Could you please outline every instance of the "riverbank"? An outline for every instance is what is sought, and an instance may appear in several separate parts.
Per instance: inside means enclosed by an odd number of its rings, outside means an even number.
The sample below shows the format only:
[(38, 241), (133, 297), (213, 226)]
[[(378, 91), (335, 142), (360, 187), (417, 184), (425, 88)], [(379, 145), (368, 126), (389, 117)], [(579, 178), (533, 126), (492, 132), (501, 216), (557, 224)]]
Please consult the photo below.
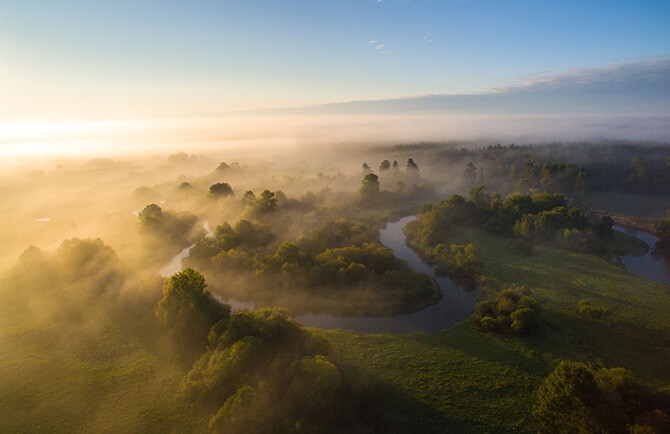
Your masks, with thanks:
[(601, 220), (604, 216), (609, 216), (617, 226), (645, 231), (658, 237), (658, 234), (653, 223), (657, 220), (649, 218), (639, 217), (623, 214), (611, 213), (600, 210), (593, 210), (589, 213), (597, 220)]

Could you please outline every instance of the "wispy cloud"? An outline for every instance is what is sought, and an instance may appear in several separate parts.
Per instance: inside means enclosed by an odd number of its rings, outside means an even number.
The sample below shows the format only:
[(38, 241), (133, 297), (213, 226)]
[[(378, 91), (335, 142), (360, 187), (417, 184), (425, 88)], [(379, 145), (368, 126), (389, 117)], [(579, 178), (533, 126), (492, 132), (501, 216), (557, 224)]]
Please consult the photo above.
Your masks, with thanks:
[(648, 83), (658, 84), (665, 83), (666, 86), (670, 86), (670, 59), (647, 61), (612, 65), (596, 68), (587, 68), (573, 69), (559, 74), (555, 74), (521, 78), (508, 85), (493, 89), (497, 92), (520, 90), (532, 91), (539, 90), (550, 90), (571, 89), (588, 86), (592, 87), (600, 85), (615, 86)]
[(381, 51), (384, 55), (386, 52), (386, 45), (375, 40), (371, 40), (367, 42), (367, 44), (376, 50)]
[(422, 39), (424, 43), (428, 44), (432, 43), (432, 39), (427, 36), (424, 36)]

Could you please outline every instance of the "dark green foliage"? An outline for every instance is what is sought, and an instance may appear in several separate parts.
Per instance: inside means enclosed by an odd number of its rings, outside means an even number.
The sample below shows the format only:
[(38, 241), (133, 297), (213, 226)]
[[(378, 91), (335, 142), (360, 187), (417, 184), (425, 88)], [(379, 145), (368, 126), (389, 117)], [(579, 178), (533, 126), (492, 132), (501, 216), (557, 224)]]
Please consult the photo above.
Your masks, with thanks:
[(258, 252), (263, 251), (275, 238), (274, 234), (265, 227), (247, 220), (239, 220), (234, 227), (225, 222), (215, 228), (213, 237), (204, 237), (199, 239), (191, 250), (189, 260), (202, 265), (207, 265), (212, 258), (222, 253), (229, 253), (233, 255), (240, 253), (249, 255)]
[(549, 375), (540, 386), (537, 392), (537, 400), (533, 409), (533, 413), (539, 433), (587, 433), (598, 432), (621, 433), (638, 433), (645, 432), (656, 433), (667, 432), (670, 428), (670, 396), (664, 390), (653, 390), (637, 382), (630, 372), (622, 368), (605, 368), (595, 369), (586, 364), (573, 361), (562, 361)]
[(237, 312), (216, 332), (211, 349), (201, 357), (183, 379), (180, 389), (181, 398), (196, 406), (213, 432), (239, 433), (246, 432), (262, 433), (303, 431), (310, 432), (322, 431), (326, 427), (335, 431), (345, 431), (355, 423), (361, 423), (350, 418), (366, 410), (357, 405), (360, 400), (360, 392), (353, 388), (350, 381), (340, 368), (327, 357), (327, 347), (323, 341), (314, 337), (288, 316), (285, 310), (275, 308)]
[(275, 192), (269, 190), (265, 190), (257, 196), (255, 201), (253, 205), (256, 213), (260, 216), (273, 212), (277, 210), (277, 204), (278, 200), (275, 196)]
[(372, 173), (367, 173), (363, 178), (361, 186), (359, 190), (362, 200), (370, 200), (374, 201), (378, 196), (380, 191), (380, 187), (379, 180), (378, 176)]
[(543, 382), (537, 392), (538, 398), (533, 410), (533, 415), (536, 421), (538, 432), (543, 433), (586, 433), (607, 432), (607, 426), (604, 420), (606, 409), (594, 375), (590, 367), (586, 364), (570, 361), (563, 361), (555, 369)]
[(337, 248), (349, 246), (360, 246), (364, 243), (374, 242), (377, 238), (377, 231), (366, 225), (345, 219), (340, 219), (330, 222), (328, 222), (302, 236), (296, 241), (296, 245), (308, 252), (315, 255), (329, 248)]
[(163, 324), (168, 328), (170, 333), (178, 343), (189, 350), (199, 352), (205, 349), (209, 330), (213, 325), (229, 316), (230, 312), (230, 307), (215, 300), (209, 291), (205, 291), (206, 285), (204, 276), (191, 268), (186, 268), (180, 272), (173, 275), (163, 287), (163, 296), (156, 306), (156, 314)]
[(468, 274), (473, 274), (477, 258), (475, 245), (472, 242), (467, 244), (453, 244), (449, 246), (442, 244), (438, 244), (434, 249), (432, 255), (433, 259), (436, 264), (436, 272), (441, 275)]
[(495, 298), (490, 298), (480, 301), (475, 307), (474, 319), (481, 328), (488, 331), (503, 331), (510, 330), (519, 335), (524, 335), (536, 329), (539, 323), (537, 316), (538, 306), (534, 300), (526, 295), (526, 291), (522, 288), (518, 287), (514, 287), (505, 289), (498, 293)]
[[(443, 242), (450, 237), (450, 232), (467, 226), (480, 228), (497, 235), (512, 236), (524, 241), (511, 243), (510, 248), (517, 253), (524, 255), (532, 254), (532, 242), (554, 243), (558, 246), (570, 250), (588, 253), (603, 253), (606, 249), (606, 244), (589, 225), (585, 216), (576, 208), (569, 208), (567, 200), (562, 194), (543, 192), (535, 192), (529, 195), (514, 193), (507, 195), (503, 201), (498, 194), (489, 195), (485, 193), (485, 187), (480, 185), (470, 189), (469, 200), (460, 195), (453, 195), (446, 200), (425, 209), (417, 221), (409, 224), (406, 231), (411, 244), (421, 249), (429, 257), (435, 260), (436, 252), (430, 250)], [(605, 222), (600, 230), (602, 237), (606, 237), (611, 231)]]
[(609, 308), (601, 306), (597, 307), (593, 305), (591, 301), (586, 299), (582, 299), (578, 301), (577, 309), (578, 313), (591, 317), (595, 319), (601, 319), (605, 317), (609, 312)]
[[(331, 298), (338, 291), (347, 291), (347, 297), (352, 300), (359, 296), (361, 300), (341, 305), (340, 309), (378, 314), (405, 309), (409, 306), (437, 300), (440, 294), (431, 279), (410, 269), (406, 264), (395, 257), (392, 251), (376, 242), (378, 234), (369, 227), (358, 223), (342, 220), (326, 224), (294, 242), (284, 242), (275, 248), (271, 243), (274, 239), (271, 233), (261, 225), (242, 220), (233, 227), (225, 223), (217, 227), (213, 237), (202, 238), (196, 242), (187, 261), (222, 279), (237, 275), (244, 275), (252, 289), (244, 295), (295, 296), (303, 304), (312, 297), (316, 303), (319, 297)], [(453, 253), (460, 263), (473, 259), (474, 252), (467, 246), (461, 246)], [(388, 310), (383, 313), (384, 305)]]
[(231, 186), (227, 183), (223, 182), (219, 182), (214, 184), (210, 186), (209, 191), (210, 195), (214, 197), (224, 197), (229, 196), (233, 194), (233, 190)]

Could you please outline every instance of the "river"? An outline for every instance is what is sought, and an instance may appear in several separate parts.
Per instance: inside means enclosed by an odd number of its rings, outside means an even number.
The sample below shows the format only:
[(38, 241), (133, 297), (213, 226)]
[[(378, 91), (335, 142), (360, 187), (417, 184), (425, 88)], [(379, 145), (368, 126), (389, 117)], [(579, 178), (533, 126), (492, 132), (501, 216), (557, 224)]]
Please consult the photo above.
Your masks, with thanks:
[(419, 272), (435, 277), (442, 292), (443, 297), (439, 302), (416, 312), (386, 317), (343, 317), (327, 314), (305, 314), (296, 318), (304, 325), (328, 329), (345, 329), (367, 333), (400, 333), (416, 331), (424, 331), (433, 332), (447, 328), (469, 317), (472, 313), (477, 300), (479, 289), (466, 291), (445, 277), (436, 277), (432, 266), (425, 264), (412, 249), (406, 245), (404, 234), (402, 230), (405, 225), (417, 217), (409, 216), (392, 223), (388, 223), (384, 229), (380, 231), (380, 240), (382, 244), (392, 250), (397, 257), (407, 262), (411, 268)]
[(613, 229), (635, 237), (649, 245), (650, 249), (645, 255), (637, 256), (625, 256), (621, 257), (621, 262), (629, 272), (641, 277), (666, 285), (670, 285), (670, 270), (668, 266), (668, 262), (666, 258), (654, 254), (654, 247), (659, 240), (659, 238), (649, 233), (644, 231), (626, 228), (619, 226), (613, 226)]
[[(416, 331), (434, 332), (447, 328), (469, 317), (473, 312), (479, 292), (479, 288), (469, 291), (465, 290), (447, 278), (435, 276), (433, 267), (424, 263), (413, 250), (406, 245), (402, 228), (417, 217), (410, 216), (388, 224), (380, 232), (380, 242), (393, 251), (395, 256), (407, 262), (413, 270), (435, 277), (443, 296), (439, 302), (413, 313), (384, 317), (345, 317), (327, 314), (317, 314), (309, 313), (298, 316), (297, 320), (307, 326), (329, 329), (343, 329), (368, 333), (400, 333)], [(188, 256), (193, 246), (189, 246), (173, 257), (172, 261), (160, 270), (160, 276), (168, 277), (182, 269), (182, 259)], [(233, 310), (255, 308), (254, 303), (229, 299), (219, 299), (231, 306)], [(204, 227), (209, 236), (213, 236), (206, 222)]]
[[(309, 313), (298, 316), (297, 320), (307, 326), (329, 329), (343, 329), (367, 333), (401, 333), (419, 331), (433, 332), (447, 328), (469, 317), (473, 312), (479, 292), (479, 288), (468, 292), (447, 278), (436, 276), (433, 267), (424, 263), (414, 251), (406, 245), (403, 229), (405, 225), (417, 217), (409, 216), (395, 222), (389, 223), (380, 232), (380, 242), (393, 251), (395, 256), (407, 262), (414, 270), (434, 277), (439, 285), (443, 296), (439, 302), (413, 313), (384, 317), (345, 317), (328, 314), (319, 314)], [(665, 285), (670, 285), (670, 272), (666, 259), (653, 255), (653, 247), (658, 240), (655, 236), (643, 231), (614, 226), (614, 229), (636, 237), (651, 246), (647, 254), (640, 256), (623, 256), (621, 261), (627, 270), (634, 274)], [(160, 276), (167, 277), (181, 270), (181, 260), (189, 255), (192, 246), (189, 246), (176, 255), (160, 272)], [(221, 301), (231, 305), (233, 310), (255, 308), (254, 303), (222, 298)], [(208, 236), (213, 236), (206, 222), (204, 226)]]

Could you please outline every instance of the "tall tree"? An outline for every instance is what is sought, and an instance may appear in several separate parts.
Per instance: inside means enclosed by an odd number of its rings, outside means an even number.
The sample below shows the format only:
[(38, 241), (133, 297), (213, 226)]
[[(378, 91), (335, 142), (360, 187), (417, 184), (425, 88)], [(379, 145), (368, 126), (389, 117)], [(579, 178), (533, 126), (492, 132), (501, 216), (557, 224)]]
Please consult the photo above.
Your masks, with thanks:
[(367, 173), (363, 178), (362, 184), (359, 191), (362, 198), (366, 200), (370, 200), (374, 199), (379, 195), (380, 187), (379, 183), (378, 176), (372, 173)]

